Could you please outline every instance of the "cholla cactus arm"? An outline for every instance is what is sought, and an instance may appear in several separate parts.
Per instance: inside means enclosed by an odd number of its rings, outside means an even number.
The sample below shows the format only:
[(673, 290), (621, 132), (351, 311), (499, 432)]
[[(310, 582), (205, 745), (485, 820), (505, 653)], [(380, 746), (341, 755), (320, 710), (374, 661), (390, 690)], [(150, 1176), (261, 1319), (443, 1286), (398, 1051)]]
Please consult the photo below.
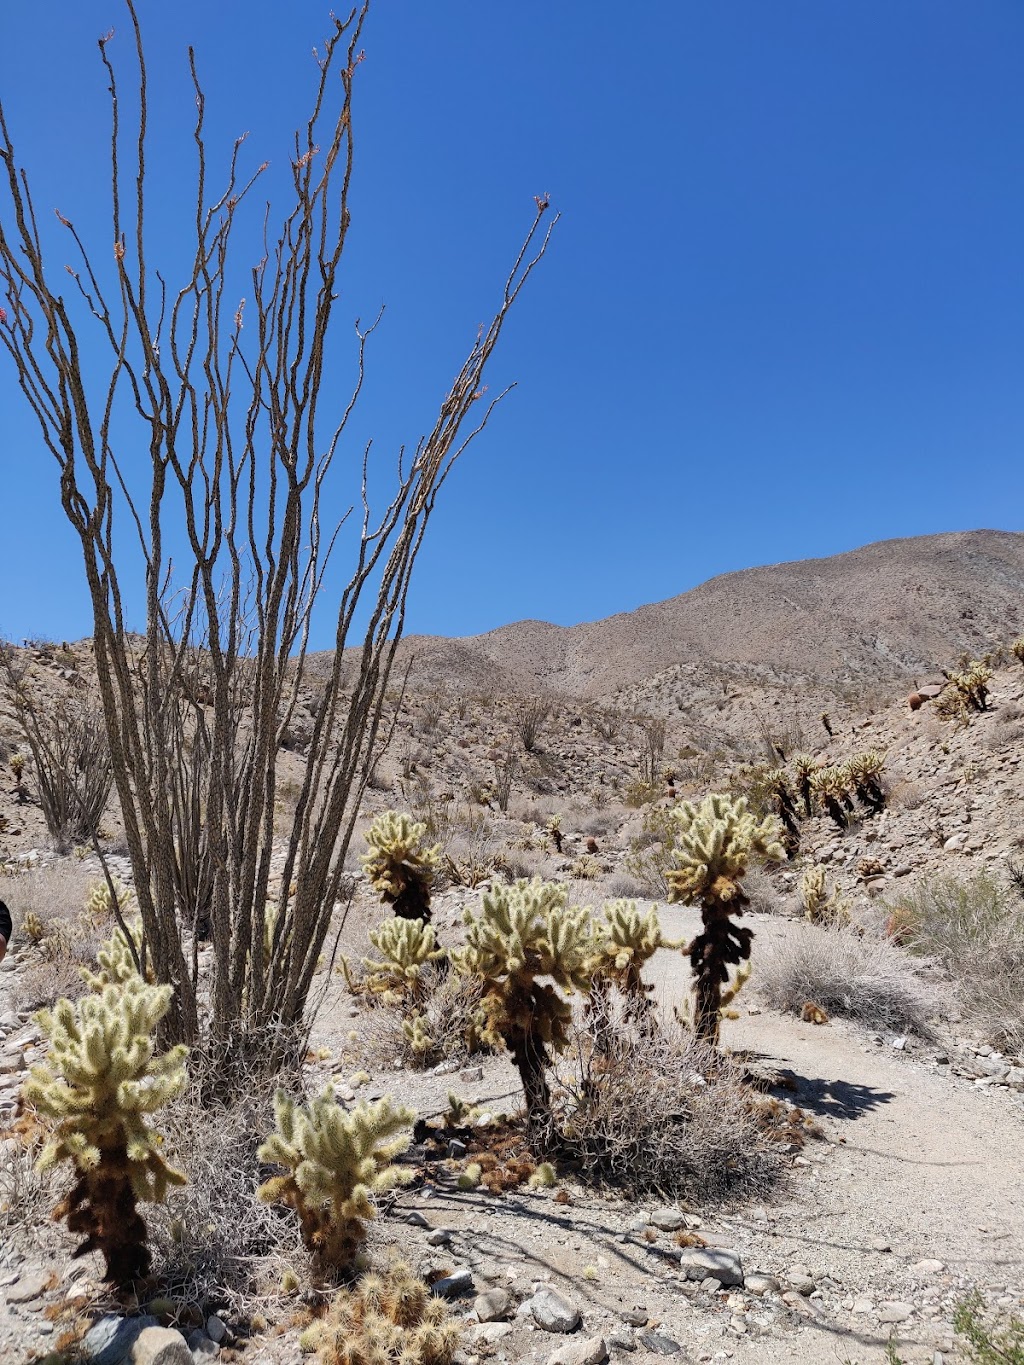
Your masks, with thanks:
[(394, 1108), (387, 1098), (346, 1111), (336, 1101), (330, 1088), (304, 1108), (280, 1090), (275, 1097), (275, 1117), (278, 1128), (259, 1149), (259, 1159), (288, 1167), (286, 1173), (267, 1181), (257, 1192), (265, 1203), (283, 1202), (298, 1211), (305, 1244), (332, 1268), (343, 1270), (352, 1263), (366, 1235), (365, 1222), (376, 1216), (374, 1197), (409, 1180), (412, 1173), (394, 1165), (394, 1159), (409, 1146), (408, 1129), (415, 1120), (415, 1112), (404, 1107)]
[(859, 800), (877, 814), (884, 808), (885, 797), (881, 782), (881, 776), (885, 767), (885, 753), (871, 749), (856, 755), (846, 764), (847, 771), (852, 781)]
[(812, 814), (812, 779), (819, 766), (814, 758), (806, 754), (800, 754), (795, 757), (794, 762), (797, 790), (804, 804), (805, 817), (810, 818)]
[(393, 904), (396, 916), (409, 919), (430, 920), (430, 892), (435, 870), (440, 860), (441, 846), (426, 847), (424, 843), (427, 830), (425, 824), (417, 822), (408, 814), (388, 811), (376, 817), (365, 835), (370, 850), (360, 858), (366, 874), (374, 889), (385, 903)]
[[(109, 984), (122, 984), (138, 977), (136, 962), (124, 932), (118, 927), (106, 945), (99, 950), (97, 958), (100, 969), (97, 974), (84, 967), (80, 968), (82, 977), (92, 991), (101, 991)], [(141, 943), (142, 934), (141, 921), (127, 926), (136, 944)]]
[(86, 1234), (78, 1252), (97, 1249), (105, 1255), (107, 1278), (125, 1286), (144, 1276), (149, 1266), (145, 1226), (136, 1209), (136, 1201), (163, 1202), (168, 1186), (183, 1184), (185, 1177), (166, 1162), (161, 1137), (148, 1126), (147, 1118), (181, 1090), (186, 1080), (183, 1045), (155, 1057), (154, 1031), (170, 1005), (171, 986), (150, 987), (136, 975), (120, 983), (112, 983), (76, 1002), (59, 1001), (52, 1012), (43, 1010), (36, 1018), (50, 1045), (45, 1062), (34, 1067), (24, 1088), (25, 1098), (55, 1124), (39, 1162), (41, 1169), (66, 1159), (75, 1166), (78, 1180), (58, 1211), (67, 1215), (70, 1230)]
[[(108, 883), (99, 881), (91, 884), (85, 903), (85, 911), (92, 919), (102, 919), (114, 913), (115, 905)], [(116, 908), (124, 912), (133, 900), (133, 892), (114, 879), (113, 884), (116, 901)]]
[(671, 901), (700, 905), (704, 929), (690, 944), (689, 954), (695, 981), (694, 1028), (699, 1037), (711, 1043), (717, 1042), (721, 1012), (721, 987), (729, 982), (729, 968), (749, 959), (752, 931), (733, 922), (749, 902), (741, 883), (753, 854), (777, 861), (786, 856), (778, 838), (779, 824), (773, 816), (760, 821), (750, 812), (746, 798), (711, 793), (699, 806), (684, 801), (673, 813), (678, 829), (673, 858), (677, 866), (666, 873)]
[(849, 776), (845, 768), (833, 765), (817, 769), (811, 780), (811, 788), (818, 797), (824, 809), (840, 829), (845, 829), (848, 823), (846, 809), (849, 804)]
[(1020, 636), (1015, 639), (1010, 646), (1011, 651), (1018, 661), (1024, 664), (1024, 636)]
[(548, 1045), (562, 1051), (567, 1042), (572, 1009), (560, 992), (588, 992), (593, 974), (592, 965), (598, 942), (590, 910), (568, 905), (566, 887), (537, 878), (495, 887), (483, 895), (480, 911), (467, 910), (463, 918), (467, 928), (465, 946), (452, 955), (456, 969), (482, 982), (482, 1038), (493, 1044), (503, 1042), (509, 1049), (523, 1082), (529, 1125), (541, 1129), (550, 1123), (550, 1094), (544, 1072), (549, 1064)]
[(424, 1281), (416, 1276), (400, 1261), (381, 1274), (365, 1274), (353, 1290), (340, 1291), (325, 1317), (314, 1323), (299, 1337), (301, 1349), (317, 1351), (321, 1365), (452, 1365), (460, 1341), (460, 1329), (441, 1300), (431, 1296)]
[(444, 958), (446, 952), (437, 945), (435, 932), (431, 926), (419, 920), (396, 918), (386, 921), (369, 935), (371, 943), (377, 948), (384, 961), (363, 958), (363, 966), (367, 969), (366, 988), (376, 994), (392, 994), (398, 1001), (419, 999), (422, 995), (424, 973), (431, 964)]

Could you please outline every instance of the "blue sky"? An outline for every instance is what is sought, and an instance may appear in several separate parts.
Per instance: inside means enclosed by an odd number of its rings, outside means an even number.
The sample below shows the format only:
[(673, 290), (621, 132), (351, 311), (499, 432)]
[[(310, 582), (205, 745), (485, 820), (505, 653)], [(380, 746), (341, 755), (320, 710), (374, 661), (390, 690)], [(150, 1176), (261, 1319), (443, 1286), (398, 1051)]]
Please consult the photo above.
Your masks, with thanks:
[[(877, 539), (983, 526), (1021, 530), (1024, 486), (1024, 6), (1017, 0), (649, 0), (631, 7), (594, 0), (376, 0), (358, 75), (354, 228), (339, 321), (388, 307), (372, 356), (360, 432), (374, 432), (382, 454), (427, 429), (543, 192), (562, 215), (550, 253), (512, 316), (489, 378), (518, 385), (448, 485), (412, 591), (409, 629), (457, 636), (529, 617), (570, 624), (666, 598), (728, 569), (839, 552)], [(191, 107), (184, 50), (193, 42), (208, 96), (211, 147), (249, 129), (250, 158), (283, 166), (315, 76), (309, 50), (325, 34), (327, 7), (318, 0), (177, 0), (173, 6), (141, 0), (153, 87), (154, 250), (173, 258), (175, 215), (187, 201)], [(56, 206), (103, 241), (107, 110), (95, 38), (116, 26), (112, 56), (129, 58), (126, 18), (118, 0), (54, 0), (48, 5), (2, 7), (0, 92), (42, 213)], [(91, 628), (76, 542), (62, 522), (53, 467), (0, 354), (1, 632), (76, 637)]]

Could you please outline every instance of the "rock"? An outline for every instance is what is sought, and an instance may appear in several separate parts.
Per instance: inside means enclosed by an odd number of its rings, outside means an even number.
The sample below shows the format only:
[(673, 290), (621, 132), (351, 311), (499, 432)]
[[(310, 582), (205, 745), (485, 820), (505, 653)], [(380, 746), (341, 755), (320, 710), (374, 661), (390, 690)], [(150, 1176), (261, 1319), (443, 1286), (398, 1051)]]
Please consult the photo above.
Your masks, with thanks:
[(709, 1295), (713, 1295), (719, 1292), (723, 1287), (722, 1281), (713, 1276), (709, 1276), (700, 1282), (701, 1291)]
[(626, 1332), (610, 1333), (606, 1339), (608, 1347), (613, 1350), (632, 1352), (636, 1351), (636, 1343), (631, 1335)]
[(473, 1342), (495, 1344), (514, 1330), (513, 1325), (507, 1322), (491, 1322), (478, 1324), (473, 1333)]
[(623, 1311), (620, 1315), (623, 1321), (634, 1327), (645, 1327), (649, 1320), (649, 1315), (646, 1310), (636, 1309)]
[(912, 1306), (900, 1301), (888, 1301), (878, 1304), (877, 1315), (881, 1323), (895, 1323), (904, 1321), (912, 1316), (914, 1310)]
[(608, 1359), (608, 1349), (605, 1339), (599, 1336), (571, 1341), (559, 1347), (549, 1356), (547, 1365), (600, 1365)]
[(638, 1334), (637, 1339), (638, 1344), (652, 1353), (664, 1356), (669, 1356), (679, 1354), (682, 1348), (678, 1342), (671, 1338), (656, 1332), (649, 1331)]
[(544, 1330), (555, 1333), (567, 1333), (575, 1331), (581, 1322), (582, 1318), (579, 1308), (555, 1289), (543, 1286), (528, 1303), (529, 1310), (538, 1326)]
[[(194, 1365), (205, 1365), (206, 1362), (215, 1360), (220, 1354), (221, 1347), (210, 1339), (198, 1329), (190, 1335), (188, 1340)], [(195, 1335), (199, 1338), (193, 1346), (192, 1340)]]
[(457, 1298), (472, 1291), (474, 1284), (472, 1271), (467, 1268), (461, 1268), (450, 1275), (436, 1281), (431, 1285), (431, 1291), (435, 1296), (447, 1299)]
[(871, 1249), (877, 1252), (884, 1253), (891, 1251), (891, 1245), (887, 1238), (877, 1237), (872, 1239), (869, 1245)]
[(150, 1315), (133, 1318), (125, 1318), (116, 1314), (109, 1314), (100, 1318), (87, 1332), (82, 1342), (83, 1352), (90, 1365), (118, 1365), (130, 1359), (133, 1344), (142, 1331), (158, 1325), (157, 1319)]
[(915, 1263), (909, 1268), (913, 1271), (923, 1275), (927, 1275), (940, 1274), (945, 1268), (945, 1264), (941, 1260), (930, 1258), (926, 1258)]
[(474, 1310), (480, 1322), (485, 1323), (503, 1320), (508, 1317), (511, 1307), (512, 1300), (509, 1292), (501, 1288), (493, 1288), (478, 1295), (474, 1303)]
[(143, 1329), (136, 1338), (126, 1359), (132, 1365), (194, 1365), (193, 1356), (181, 1334), (173, 1329), (157, 1326), (150, 1326)]
[(813, 1293), (816, 1287), (815, 1281), (805, 1266), (801, 1264), (795, 1264), (789, 1268), (786, 1278), (791, 1289), (806, 1297)]
[(434, 1247), (448, 1245), (452, 1240), (453, 1235), (451, 1230), (446, 1228), (439, 1228), (431, 1231), (425, 1239), (428, 1245)]
[(680, 1258), (680, 1272), (689, 1280), (703, 1281), (709, 1277), (714, 1277), (726, 1286), (743, 1285), (744, 1279), (741, 1259), (736, 1251), (720, 1248), (684, 1248)]
[(774, 1277), (764, 1273), (755, 1272), (744, 1277), (744, 1288), (752, 1294), (759, 1297), (769, 1293), (779, 1292), (779, 1281)]
[(683, 1214), (677, 1209), (666, 1207), (654, 1209), (650, 1215), (649, 1222), (662, 1231), (671, 1232), (682, 1228), (684, 1224)]
[(906, 1036), (900, 1036), (892, 1040), (891, 1045), (894, 1050), (900, 1051), (904, 1051), (906, 1048), (908, 1040)]
[(413, 1209), (404, 1215), (404, 1221), (409, 1225), (425, 1229), (431, 1229), (431, 1224), (423, 1214)]
[(854, 1315), (868, 1315), (874, 1313), (875, 1305), (872, 1299), (865, 1297), (860, 1297), (853, 1301), (851, 1310)]
[(466, 1156), (468, 1149), (466, 1143), (460, 1139), (452, 1138), (448, 1144), (448, 1154), (450, 1158), (456, 1159), (460, 1159)]
[(210, 1315), (206, 1321), (205, 1328), (207, 1336), (214, 1342), (218, 1344), (222, 1343), (227, 1333), (227, 1326), (219, 1316), (215, 1315)]
[(27, 1303), (41, 1296), (45, 1291), (51, 1276), (47, 1271), (37, 1271), (22, 1276), (6, 1290), (6, 1298), (8, 1303)]
[(467, 1083), (480, 1082), (483, 1078), (483, 1069), (479, 1066), (463, 1069), (459, 1074), (460, 1080)]

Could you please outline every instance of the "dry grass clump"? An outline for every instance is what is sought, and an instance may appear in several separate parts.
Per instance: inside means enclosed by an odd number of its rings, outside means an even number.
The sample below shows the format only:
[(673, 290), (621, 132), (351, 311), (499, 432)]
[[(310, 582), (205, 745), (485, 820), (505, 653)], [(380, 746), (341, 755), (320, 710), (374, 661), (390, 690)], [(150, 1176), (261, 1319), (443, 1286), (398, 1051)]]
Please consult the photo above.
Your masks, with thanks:
[(558, 1070), (560, 1127), (571, 1149), (581, 1157), (587, 1175), (632, 1197), (655, 1195), (701, 1202), (764, 1197), (780, 1179), (785, 1165), (779, 1143), (764, 1120), (758, 1098), (743, 1081), (740, 1070), (725, 1057), (697, 1044), (692, 1033), (674, 1022), (651, 1032), (634, 1025), (620, 1014), (613, 1027), (614, 1046), (610, 1054), (600, 1051), (586, 1030), (576, 1035), (574, 1046), (563, 1057)]
[(204, 1305), (225, 1303), (242, 1313), (252, 1306), (253, 1297), (274, 1291), (286, 1270), (305, 1261), (295, 1221), (257, 1199), (257, 1191), (263, 1176), (257, 1156), (259, 1145), (274, 1126), (273, 1104), (274, 1080), (253, 1076), (250, 1093), (239, 1096), (226, 1105), (210, 1104), (207, 1092), (210, 1079), (194, 1075), (189, 1089), (162, 1111), (169, 1155), (187, 1172), (188, 1183), (169, 1197), (166, 1205), (147, 1211), (155, 1273), (166, 1296)]
[(58, 997), (77, 998), (86, 988), (80, 973), (81, 966), (94, 966), (98, 949), (109, 936), (114, 922), (110, 916), (92, 920), (85, 912), (85, 903), (95, 876), (87, 874), (76, 860), (69, 860), (53, 865), (30, 868), (3, 881), (3, 896), (13, 914), (15, 943), (20, 955), (19, 969), (9, 979), (11, 1005), (17, 1012), (51, 1005)]
[(952, 876), (931, 878), (901, 896), (891, 907), (892, 915), (903, 926), (910, 950), (937, 959), (952, 977), (960, 1004), (968, 1018), (993, 1041), (1017, 1050), (1024, 1049), (1024, 906), (1017, 895), (984, 871), (963, 880)]
[(760, 947), (753, 973), (759, 992), (771, 1007), (800, 1014), (810, 1001), (832, 1016), (845, 1016), (877, 1027), (929, 1035), (929, 1022), (939, 1007), (939, 993), (923, 973), (923, 964), (893, 942), (878, 925), (846, 924), (823, 926), (807, 923), (794, 924), (783, 940)]
[(33, 1143), (25, 1143), (18, 1135), (10, 1135), (0, 1141), (0, 1266), (5, 1265), (4, 1251), (12, 1252), (16, 1249), (24, 1252), (43, 1245), (43, 1231), (53, 1226), (50, 1214), (54, 1204), (55, 1177), (50, 1173), (41, 1174), (34, 1169), (38, 1151)]

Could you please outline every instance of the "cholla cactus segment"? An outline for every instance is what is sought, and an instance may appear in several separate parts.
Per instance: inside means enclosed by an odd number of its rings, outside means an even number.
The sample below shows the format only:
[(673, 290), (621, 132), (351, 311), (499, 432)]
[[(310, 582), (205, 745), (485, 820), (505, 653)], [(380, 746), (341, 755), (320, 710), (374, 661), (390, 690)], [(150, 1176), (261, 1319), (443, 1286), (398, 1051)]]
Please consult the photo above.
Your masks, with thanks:
[(801, 903), (808, 919), (815, 920), (821, 917), (821, 912), (828, 899), (826, 891), (826, 872), (823, 865), (815, 865), (806, 870), (801, 879), (799, 892)]
[(409, 814), (387, 811), (375, 818), (366, 834), (369, 852), (360, 858), (372, 886), (384, 902), (394, 906), (396, 915), (404, 918), (430, 920), (430, 890), (435, 870), (440, 860), (441, 846), (427, 847), (424, 842), (427, 832), (426, 824), (414, 821)]
[(1015, 639), (1010, 646), (1011, 651), (1018, 661), (1024, 664), (1024, 636), (1020, 636)]
[(672, 813), (677, 826), (676, 841), (672, 854), (676, 866), (666, 872), (670, 901), (693, 904), (710, 897), (725, 904), (736, 895), (751, 858), (755, 853), (775, 862), (786, 856), (779, 839), (779, 822), (772, 816), (759, 820), (749, 811), (747, 798), (711, 793), (698, 805), (684, 800)]
[(24, 1089), (25, 1099), (56, 1124), (38, 1162), (41, 1169), (65, 1160), (73, 1163), (78, 1180), (57, 1211), (67, 1216), (70, 1229), (86, 1236), (77, 1252), (100, 1250), (106, 1259), (106, 1278), (125, 1286), (146, 1275), (150, 1263), (145, 1226), (136, 1209), (136, 1201), (163, 1202), (168, 1186), (184, 1184), (185, 1177), (167, 1163), (162, 1153), (162, 1137), (148, 1126), (146, 1119), (184, 1087), (186, 1047), (179, 1046), (157, 1057), (153, 1034), (170, 1005), (171, 986), (148, 986), (137, 974), (121, 983), (113, 982), (73, 1003), (61, 999), (52, 1011), (42, 1011), (35, 1017), (50, 1044), (45, 1062), (34, 1067)]
[(643, 967), (661, 947), (677, 948), (679, 944), (670, 942), (664, 938), (657, 910), (654, 906), (645, 913), (639, 909), (635, 900), (619, 899), (606, 902), (604, 906), (605, 923), (597, 928), (599, 951), (596, 969), (604, 971), (625, 988), (638, 979)]
[(402, 1029), (403, 1035), (411, 1051), (417, 1059), (427, 1058), (436, 1045), (436, 1041), (431, 1032), (429, 1022), (425, 1016), (417, 1013), (402, 1021)]
[(46, 936), (46, 927), (38, 915), (34, 911), (28, 910), (23, 917), (21, 928), (23, 933), (28, 940), (34, 944), (39, 944)]
[(885, 753), (873, 749), (859, 753), (848, 761), (846, 768), (859, 799), (873, 810), (880, 811), (884, 806), (884, 794), (881, 782), (881, 777), (885, 767)]
[(467, 910), (464, 917), (467, 928), (465, 947), (452, 955), (456, 969), (482, 983), (481, 1036), (486, 1043), (508, 1046), (523, 1082), (529, 1126), (544, 1128), (550, 1123), (550, 1093), (545, 1076), (549, 1046), (560, 1052), (567, 1044), (572, 1007), (559, 991), (589, 991), (593, 960), (599, 944), (589, 909), (569, 905), (566, 887), (537, 878), (497, 887), (484, 894), (480, 911)]
[(985, 710), (987, 705), (988, 685), (992, 676), (992, 669), (980, 660), (971, 660), (965, 669), (959, 672), (954, 672), (949, 675), (949, 680), (962, 696), (969, 707), (976, 710)]
[(382, 956), (382, 961), (364, 958), (363, 965), (367, 972), (365, 983), (367, 989), (376, 994), (389, 994), (398, 1001), (421, 998), (426, 969), (445, 956), (444, 950), (438, 947), (434, 928), (420, 920), (401, 919), (397, 917), (386, 921), (369, 935), (370, 941)]
[(114, 913), (116, 897), (116, 905), (123, 915), (133, 899), (133, 892), (115, 879), (113, 880), (114, 894), (112, 898), (110, 887), (106, 881), (97, 881), (90, 886), (84, 909), (92, 920), (101, 920), (107, 918)]
[[(139, 973), (127, 939), (119, 926), (107, 944), (99, 950), (97, 958), (100, 969), (98, 973), (93, 973), (83, 966), (81, 974), (87, 985), (94, 991), (101, 991), (110, 984), (122, 984), (138, 977)], [(137, 946), (142, 940), (141, 922), (136, 922), (127, 926)]]
[(339, 1106), (330, 1087), (307, 1106), (301, 1106), (280, 1089), (274, 1098), (277, 1129), (259, 1149), (259, 1160), (284, 1166), (287, 1172), (265, 1182), (257, 1193), (265, 1203), (283, 1203), (297, 1210), (305, 1244), (328, 1266), (341, 1271), (351, 1266), (366, 1236), (365, 1223), (376, 1215), (375, 1197), (410, 1180), (412, 1173), (394, 1165), (394, 1159), (408, 1147), (409, 1134), (405, 1132), (415, 1120), (415, 1112), (403, 1106), (394, 1108), (387, 1097), (375, 1103), (362, 1103), (350, 1112)]
[(304, 1332), (299, 1342), (304, 1349), (317, 1351), (321, 1365), (452, 1365), (460, 1340), (460, 1329), (442, 1300), (432, 1296), (423, 1280), (415, 1276), (406, 1264), (397, 1262), (382, 1274), (366, 1274), (353, 1290), (339, 1292), (325, 1317)]

